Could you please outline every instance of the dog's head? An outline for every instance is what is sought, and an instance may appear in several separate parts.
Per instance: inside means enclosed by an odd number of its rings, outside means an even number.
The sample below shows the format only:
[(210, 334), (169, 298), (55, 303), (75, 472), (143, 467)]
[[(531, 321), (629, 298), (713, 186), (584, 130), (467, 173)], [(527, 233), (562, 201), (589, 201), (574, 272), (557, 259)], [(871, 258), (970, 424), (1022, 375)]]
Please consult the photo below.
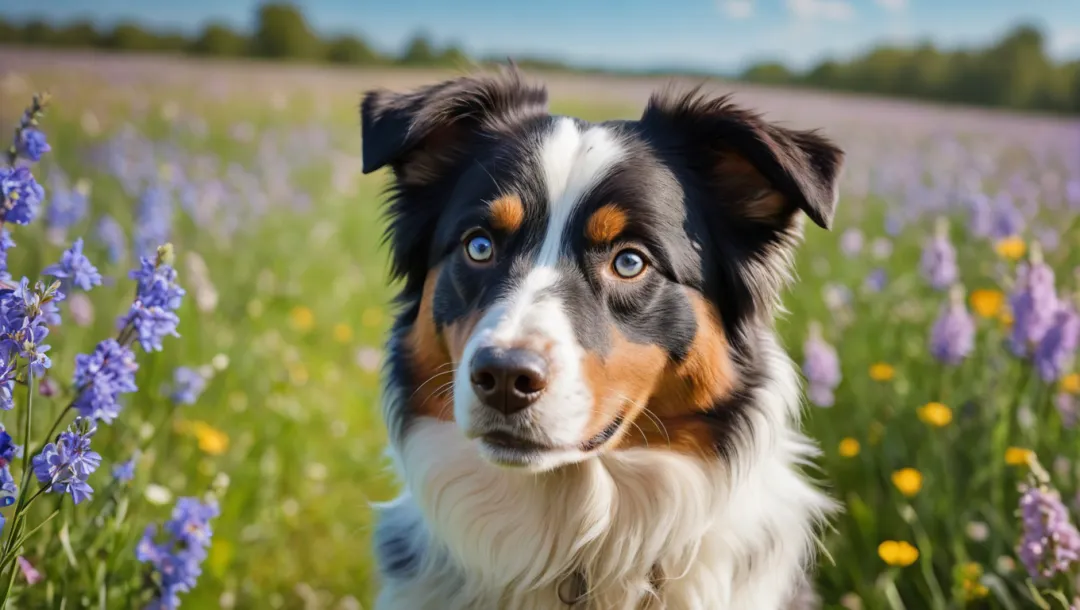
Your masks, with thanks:
[(399, 391), (387, 414), (393, 434), (406, 434), (409, 421), (418, 416), (452, 419), (492, 462), (541, 470), (585, 459), (601, 451), (643, 445), (706, 453), (724, 449), (724, 436), (738, 420), (756, 372), (756, 331), (768, 326), (802, 228), (800, 212), (827, 229), (833, 217), (842, 152), (817, 134), (778, 127), (726, 100), (694, 92), (653, 96), (640, 120), (594, 123), (548, 114), (546, 91), (511, 72), (496, 76), (464, 77), (400, 95), (382, 90), (369, 93), (362, 102), (363, 168), (367, 173), (389, 165), (393, 171), (388, 233), (394, 274), (404, 280), (400, 313), (391, 343), (388, 374)]

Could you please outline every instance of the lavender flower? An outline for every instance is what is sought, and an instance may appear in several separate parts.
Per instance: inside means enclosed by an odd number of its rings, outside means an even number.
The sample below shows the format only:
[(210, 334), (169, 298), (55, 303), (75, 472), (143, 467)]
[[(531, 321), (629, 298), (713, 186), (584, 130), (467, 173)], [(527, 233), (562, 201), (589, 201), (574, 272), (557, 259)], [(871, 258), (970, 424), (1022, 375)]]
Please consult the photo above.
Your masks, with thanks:
[(994, 213), (991, 229), (991, 236), (996, 239), (1002, 239), (1016, 236), (1023, 232), (1025, 221), (1022, 213), (1016, 206), (1013, 200), (1006, 194), (1001, 194), (995, 202)]
[(1080, 315), (1072, 305), (1067, 303), (1062, 303), (1055, 314), (1050, 326), (1037, 345), (1034, 352), (1034, 362), (1043, 380), (1047, 382), (1053, 382), (1060, 378), (1071, 364), (1080, 345)]
[(1037, 345), (1053, 324), (1059, 303), (1056, 293), (1054, 271), (1043, 262), (1041, 250), (1036, 242), (1032, 244), (1029, 263), (1018, 266), (1018, 276), (1015, 287), (1009, 299), (1014, 319), (1009, 345), (1014, 354), (1021, 356), (1028, 355), (1032, 347)]
[(956, 365), (960, 363), (970, 354), (974, 347), (975, 329), (975, 323), (964, 302), (964, 290), (958, 286), (951, 288), (949, 301), (942, 309), (938, 319), (933, 325), (930, 340), (930, 352), (935, 359), (947, 365)]
[(111, 423), (120, 412), (119, 395), (136, 391), (135, 374), (138, 368), (134, 354), (129, 348), (112, 339), (106, 339), (98, 344), (94, 352), (89, 355), (80, 354), (76, 356), (74, 383), (79, 392), (74, 402), (74, 407), (82, 417)]
[(176, 282), (177, 273), (164, 259), (171, 257), (171, 245), (161, 247), (155, 260), (142, 256), (140, 268), (130, 272), (129, 277), (138, 283), (136, 298), (128, 313), (120, 318), (120, 327), (132, 324), (145, 351), (161, 351), (162, 347), (161, 340), (167, 336), (179, 336), (176, 329), (180, 319), (174, 311), (179, 308), (185, 292)]
[(76, 505), (91, 497), (93, 490), (87, 482), (88, 477), (98, 468), (101, 462), (101, 456), (90, 449), (91, 439), (97, 428), (88, 420), (78, 417), (68, 431), (61, 433), (56, 443), (48, 443), (40, 453), (32, 458), (31, 463), (34, 474), (40, 483), (53, 493), (70, 494)]
[(938, 220), (934, 235), (924, 246), (920, 266), (923, 274), (934, 289), (939, 290), (945, 290), (957, 280), (959, 274), (957, 264), (956, 251), (949, 238), (947, 221), (943, 218)]
[(808, 381), (807, 393), (812, 403), (820, 407), (830, 407), (835, 403), (834, 390), (842, 378), (839, 365), (839, 360), (835, 349), (822, 338), (820, 325), (815, 322), (811, 324), (808, 338), (803, 347), (804, 357), (803, 371)]
[(43, 154), (49, 152), (51, 149), (43, 132), (34, 128), (23, 128), (18, 131), (16, 146), (17, 154), (33, 162), (38, 162)]
[(83, 253), (83, 240), (80, 238), (75, 240), (72, 246), (64, 252), (59, 263), (46, 267), (42, 273), (56, 277), (66, 279), (77, 286), (84, 290), (89, 290), (94, 286), (101, 285), (102, 277), (96, 268)]
[(1068, 572), (1080, 557), (1080, 533), (1069, 520), (1068, 512), (1061, 500), (1059, 493), (1045, 485), (1026, 487), (1020, 501), (1023, 534), (1017, 550), (1019, 557), (1032, 578), (1038, 580), (1053, 578), (1056, 574)]
[(185, 404), (194, 404), (197, 400), (199, 396), (205, 389), (207, 382), (206, 378), (197, 370), (189, 367), (179, 367), (174, 371), (173, 382), (170, 393), (170, 398), (173, 403), (178, 405)]
[(0, 167), (0, 195), (2, 195), (3, 207), (0, 213), (0, 222), (22, 225), (29, 224), (37, 214), (40, 205), (45, 195), (44, 190), (36, 181), (28, 168), (24, 167), (10, 168)]
[(120, 261), (126, 254), (126, 236), (123, 228), (112, 216), (103, 216), (99, 221), (97, 226), (96, 235), (97, 239), (106, 245), (110, 261), (114, 263)]
[(210, 521), (219, 515), (218, 505), (212, 501), (204, 503), (194, 498), (187, 497), (179, 499), (172, 513), (172, 517), (165, 525), (166, 540), (160, 543), (156, 542), (158, 531), (154, 525), (148, 526), (136, 548), (136, 557), (140, 562), (148, 563), (157, 574), (159, 591), (149, 607), (172, 610), (180, 606), (179, 594), (190, 590), (194, 587), (201, 572), (201, 564), (206, 558), (212, 534)]

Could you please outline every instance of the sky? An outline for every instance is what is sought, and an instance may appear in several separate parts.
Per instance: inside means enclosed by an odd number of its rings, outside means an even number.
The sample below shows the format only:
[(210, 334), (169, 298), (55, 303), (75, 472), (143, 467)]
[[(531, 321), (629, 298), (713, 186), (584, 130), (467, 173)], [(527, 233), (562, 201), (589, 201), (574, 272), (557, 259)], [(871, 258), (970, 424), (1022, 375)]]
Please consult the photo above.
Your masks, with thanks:
[[(621, 68), (679, 67), (712, 71), (735, 71), (754, 61), (779, 60), (795, 67), (806, 67), (826, 57), (845, 58), (883, 42), (911, 44), (928, 39), (943, 47), (986, 45), (1020, 22), (1038, 25), (1047, 37), (1048, 51), (1057, 59), (1080, 59), (1080, 0), (299, 0), (298, 4), (314, 28), (322, 34), (356, 33), (384, 51), (399, 51), (416, 32), (424, 31), (439, 43), (456, 43), (472, 54), (550, 57), (579, 64)], [(21, 20), (36, 16), (60, 22), (83, 17), (106, 25), (125, 19), (192, 32), (211, 19), (250, 30), (259, 0), (45, 0), (41, 2), (0, 2), (0, 15)]]

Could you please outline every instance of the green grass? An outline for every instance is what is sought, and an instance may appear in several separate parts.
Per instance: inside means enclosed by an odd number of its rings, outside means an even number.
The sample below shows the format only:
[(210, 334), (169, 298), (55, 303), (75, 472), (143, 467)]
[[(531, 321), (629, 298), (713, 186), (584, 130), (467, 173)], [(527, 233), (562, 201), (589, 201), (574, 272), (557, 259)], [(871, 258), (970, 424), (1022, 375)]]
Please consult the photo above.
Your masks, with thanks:
[[(180, 409), (177, 421), (203, 421), (227, 435), (227, 450), (206, 452), (183, 424), (167, 423), (166, 440), (142, 461), (134, 489), (157, 483), (177, 494), (199, 494), (224, 472), (229, 481), (205, 574), (184, 607), (293, 608), (347, 608), (350, 596), (368, 608), (373, 592), (369, 503), (393, 498), (395, 485), (382, 454), (386, 440), (378, 412), (378, 373), (358, 363), (358, 353), (381, 347), (392, 312), (379, 205), (385, 175), (361, 176), (356, 168), (360, 155), (355, 86), (328, 92), (281, 83), (219, 93), (213, 81), (203, 86), (139, 80), (128, 86), (112, 86), (99, 76), (45, 67), (30, 75), (33, 85), (53, 88), (57, 101), (45, 124), (55, 151), (40, 172), (58, 164), (70, 177), (92, 180), (92, 219), (109, 212), (130, 228), (135, 206), (116, 179), (90, 161), (89, 148), (128, 122), (144, 137), (174, 144), (185, 158), (212, 153), (219, 174), (231, 163), (253, 168), (261, 164), (255, 145), (229, 136), (237, 124), (249, 123), (257, 137), (307, 127), (326, 131), (331, 143), (316, 156), (278, 144), (298, 189), (311, 198), (307, 212), (276, 206), (229, 235), (178, 212), (173, 233), (182, 281), (190, 290), (182, 312), (181, 339), (167, 341), (165, 352), (140, 358), (139, 391), (123, 416), (133, 425), (102, 430), (97, 445), (108, 463), (128, 457), (140, 426), (162, 423), (168, 405), (159, 391), (177, 365), (205, 366), (221, 353), (229, 358), (196, 405)], [(837, 234), (811, 230), (797, 260), (801, 281), (784, 300), (789, 313), (778, 322), (781, 335), (797, 359), (811, 319), (821, 321), (842, 356), (844, 377), (834, 408), (810, 410), (805, 426), (823, 446), (822, 478), (847, 509), (824, 540), (831, 559), (823, 558), (818, 582), (830, 608), (851, 592), (868, 608), (963, 608), (961, 565), (979, 562), (994, 593), (985, 607), (1031, 607), (1020, 573), (1001, 569), (1018, 533), (1013, 513), (1022, 470), (1004, 466), (1004, 445), (1034, 448), (1044, 460), (1077, 458), (1077, 440), (1048, 405), (1052, 389), (1034, 382), (999, 346), (1005, 329), (996, 321), (980, 320), (977, 354), (960, 368), (944, 369), (926, 355), (927, 331), (944, 297), (926, 287), (915, 267), (926, 223), (898, 236), (888, 262), (840, 255)], [(54, 339), (54, 379), (70, 381), (71, 355), (110, 333), (131, 296), (126, 261), (101, 268), (118, 282), (95, 291), (95, 321), (85, 329), (67, 323)], [(10, 268), (34, 272), (60, 255), (40, 223), (16, 230)], [(1001, 285), (991, 245), (971, 242), (960, 247), (964, 282), (970, 289)], [(876, 236), (889, 203), (871, 198), (866, 201), (842, 200), (838, 227), (864, 226), (869, 237)], [(587, 118), (633, 117), (637, 108), (613, 103), (560, 98), (553, 109)], [(219, 300), (215, 308), (199, 311), (187, 261), (194, 252), (205, 261)], [(921, 551), (918, 564), (889, 569), (876, 555), (880, 541), (908, 540)], [(10, 79), (0, 91), (0, 120), (11, 125), (31, 88)], [(936, 430), (918, 420), (915, 408), (939, 400), (953, 408), (952, 424)], [(905, 499), (890, 482), (892, 471), (914, 467), (924, 473), (923, 490)], [(850, 286), (855, 296), (845, 311), (829, 311), (821, 295), (828, 283)], [(890, 273), (889, 286), (881, 295), (859, 290), (864, 276), (879, 263)], [(1062, 248), (1049, 257), (1061, 277), (1080, 262), (1080, 248)], [(39, 400), (35, 427), (43, 430), (62, 403)], [(132, 505), (139, 518), (163, 519), (168, 509), (140, 500)], [(867, 368), (877, 361), (896, 367), (894, 380), (871, 381)], [(1023, 404), (1038, 414), (1034, 427), (1007, 426)], [(862, 443), (858, 457), (841, 458), (836, 447), (848, 436)], [(967, 535), (972, 522), (986, 522), (991, 534), (981, 542)], [(194, 116), (205, 122), (205, 136), (175, 125)], [(1076, 476), (1054, 478), (1065, 494), (1076, 493)], [(94, 261), (104, 262), (104, 250), (96, 242), (88, 249)], [(287, 106), (273, 104), (272, 90), (287, 94)], [(69, 237), (90, 232), (93, 220), (85, 220)], [(64, 517), (77, 524), (86, 516), (67, 508)], [(103, 131), (85, 130), (91, 112)], [(56, 552), (44, 543), (33, 552)]]

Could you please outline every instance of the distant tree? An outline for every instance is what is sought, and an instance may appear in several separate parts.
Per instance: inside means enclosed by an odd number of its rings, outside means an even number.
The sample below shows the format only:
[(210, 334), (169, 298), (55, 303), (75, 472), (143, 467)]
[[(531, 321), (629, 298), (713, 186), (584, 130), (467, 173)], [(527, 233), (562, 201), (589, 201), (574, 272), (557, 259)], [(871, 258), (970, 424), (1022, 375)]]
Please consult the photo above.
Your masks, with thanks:
[(159, 42), (156, 36), (131, 22), (124, 22), (116, 25), (112, 31), (105, 35), (103, 43), (106, 48), (123, 51), (149, 51), (158, 50)]
[(22, 33), (20, 37), (20, 41), (26, 44), (37, 45), (50, 45), (56, 43), (56, 33), (54, 28), (46, 22), (38, 20), (27, 22), (22, 29)]
[(211, 23), (206, 26), (195, 40), (189, 46), (189, 51), (196, 55), (217, 56), (239, 56), (247, 52), (249, 45), (248, 39), (227, 26), (220, 23)]
[(1, 18), (0, 19), (0, 44), (12, 44), (21, 42), (22, 32), (20, 28), (9, 22)]
[(777, 85), (791, 82), (793, 78), (793, 74), (787, 67), (780, 63), (776, 62), (766, 62), (753, 65), (742, 74), (742, 79), (752, 82)]
[(419, 33), (412, 38), (401, 57), (401, 63), (408, 65), (430, 65), (436, 62), (438, 57), (436, 51), (425, 33)]
[(262, 57), (281, 59), (301, 59), (314, 58), (319, 55), (320, 42), (308, 25), (302, 12), (296, 6), (286, 3), (269, 3), (261, 6), (257, 12), (255, 33), (253, 37), (253, 49), (255, 54)]
[(470, 64), (470, 59), (466, 53), (459, 47), (455, 45), (451, 45), (439, 52), (435, 62), (440, 65), (454, 67), (463, 67)]
[(1023, 26), (1018, 28), (985, 53), (981, 61), (987, 97), (986, 101), (992, 104), (1016, 108), (1029, 107), (1043, 92), (1039, 89), (1052, 78), (1052, 66), (1044, 51), (1044, 40), (1042, 34), (1035, 27)]
[(356, 36), (344, 35), (333, 39), (327, 43), (326, 57), (331, 63), (348, 64), (369, 64), (378, 62), (380, 58), (365, 42)]
[(96, 46), (100, 41), (100, 36), (93, 24), (87, 21), (77, 21), (57, 29), (54, 34), (54, 45), (59, 46), (77, 48), (84, 48)]

